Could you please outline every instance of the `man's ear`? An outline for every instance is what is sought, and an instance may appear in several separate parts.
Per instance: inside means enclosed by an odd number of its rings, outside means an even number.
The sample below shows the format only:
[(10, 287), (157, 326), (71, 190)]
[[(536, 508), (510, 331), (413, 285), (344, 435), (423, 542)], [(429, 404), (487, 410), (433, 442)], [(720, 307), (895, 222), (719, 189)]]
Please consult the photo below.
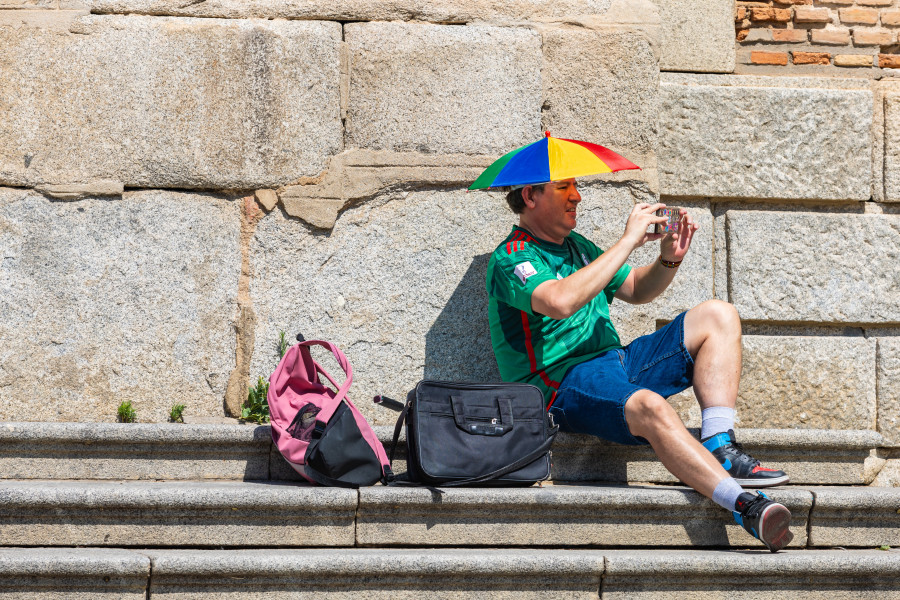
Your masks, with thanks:
[(535, 203), (533, 195), (534, 190), (532, 185), (526, 185), (522, 190), (522, 197), (525, 203), (528, 208), (535, 208)]

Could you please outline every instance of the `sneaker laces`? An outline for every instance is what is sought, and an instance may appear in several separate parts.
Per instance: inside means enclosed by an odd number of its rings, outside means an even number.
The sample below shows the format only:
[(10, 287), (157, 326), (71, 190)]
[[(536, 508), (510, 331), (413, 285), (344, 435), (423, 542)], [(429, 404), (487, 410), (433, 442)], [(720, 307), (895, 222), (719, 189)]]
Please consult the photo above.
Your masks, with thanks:
[(744, 450), (743, 446), (735, 440), (731, 442), (731, 445), (754, 462), (754, 467), (761, 465), (761, 461), (757, 459)]
[(758, 517), (761, 511), (769, 502), (769, 498), (758, 493), (752, 500), (747, 501), (742, 510), (739, 511), (742, 516), (753, 518)]

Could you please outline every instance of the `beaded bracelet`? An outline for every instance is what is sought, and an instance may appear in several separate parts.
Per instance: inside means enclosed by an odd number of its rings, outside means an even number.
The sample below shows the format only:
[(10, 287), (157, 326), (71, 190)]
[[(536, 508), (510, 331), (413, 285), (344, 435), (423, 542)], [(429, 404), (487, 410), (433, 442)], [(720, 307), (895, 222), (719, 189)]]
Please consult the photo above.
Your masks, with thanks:
[(675, 262), (663, 260), (661, 256), (660, 255), (659, 260), (659, 261), (664, 267), (672, 269), (678, 268), (682, 261)]

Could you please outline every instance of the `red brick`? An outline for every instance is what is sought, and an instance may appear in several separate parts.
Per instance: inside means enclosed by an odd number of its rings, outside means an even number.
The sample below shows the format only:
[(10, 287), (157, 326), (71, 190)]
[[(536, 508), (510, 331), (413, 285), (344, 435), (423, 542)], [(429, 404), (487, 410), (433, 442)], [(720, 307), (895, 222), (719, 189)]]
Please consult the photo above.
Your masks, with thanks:
[(748, 29), (739, 29), (736, 33), (736, 39), (738, 42), (742, 42), (747, 36), (750, 30)]
[(751, 54), (751, 63), (755, 64), (772, 65), (787, 65), (788, 61), (788, 57), (787, 53), (781, 52), (775, 52), (753, 51)]
[(891, 45), (893, 36), (891, 32), (887, 31), (882, 31), (862, 29), (854, 29), (853, 34), (854, 45), (860, 46)]
[(900, 55), (886, 54), (878, 54), (878, 66), (882, 68), (900, 68)]
[(810, 52), (791, 52), (794, 65), (805, 64), (828, 65), (830, 64), (830, 53)]
[(764, 21), (789, 22), (792, 17), (792, 9), (779, 9), (768, 7), (770, 8), (750, 8), (750, 17), (752, 21)]
[(856, 24), (866, 24), (873, 25), (877, 23), (879, 14), (878, 9), (858, 8), (839, 8), (840, 18), (843, 23)]
[(883, 25), (889, 25), (893, 26), (900, 25), (900, 10), (892, 10), (890, 11), (883, 11), (881, 14), (881, 21)]
[(775, 3), (779, 5), (812, 5), (814, 0), (775, 0)]
[(834, 65), (842, 67), (872, 67), (874, 63), (874, 56), (869, 55), (851, 54), (849, 55), (835, 55), (834, 60)]
[(828, 23), (832, 21), (832, 17), (828, 8), (802, 6), (794, 8), (794, 21), (797, 23)]
[(811, 35), (811, 40), (813, 44), (835, 45), (846, 45), (850, 44), (850, 31), (846, 29), (823, 29), (819, 30), (812, 30)]
[(791, 43), (801, 43), (807, 41), (807, 30), (803, 29), (776, 29), (771, 31), (774, 42)]
[(748, 12), (746, 8), (742, 7), (737, 7), (735, 15), (735, 22), (740, 22), (747, 18)]
[(890, 6), (894, 0), (856, 0), (857, 5), (872, 6)]

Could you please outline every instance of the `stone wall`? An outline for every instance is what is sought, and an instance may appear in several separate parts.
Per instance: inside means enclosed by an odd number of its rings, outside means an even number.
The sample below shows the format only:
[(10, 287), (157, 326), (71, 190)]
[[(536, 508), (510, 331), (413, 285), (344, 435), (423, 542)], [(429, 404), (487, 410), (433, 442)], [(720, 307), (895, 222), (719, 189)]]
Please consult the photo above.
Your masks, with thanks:
[[(702, 228), (671, 290), (649, 306), (612, 305), (614, 318), (625, 340), (647, 333), (703, 300), (722, 298), (736, 305), (746, 325), (739, 423), (746, 427), (876, 430), (891, 444), (900, 444), (900, 344), (900, 85), (888, 76), (823, 77), (818, 71), (745, 73), (742, 58), (749, 37), (736, 44), (734, 1), (539, 0), (270, 2), (139, 0), (5, 0), (0, 12), (0, 420), (113, 421), (119, 401), (131, 400), (141, 421), (162, 421), (173, 402), (185, 403), (188, 418), (236, 415), (250, 380), (268, 376), (276, 364), (278, 331), (333, 340), (348, 354), (356, 373), (351, 395), (376, 425), (395, 418), (368, 403), (375, 392), (399, 397), (421, 378), (493, 380), (499, 377), (489, 344), (484, 277), (489, 252), (515, 221), (498, 192), (464, 192), (467, 185), (499, 155), (543, 133), (603, 143), (641, 165), (642, 171), (585, 179), (578, 229), (604, 247), (617, 241), (633, 203), (658, 199), (689, 208)], [(671, 399), (692, 426), (700, 415), (689, 394)], [(631, 257), (636, 266), (655, 259), (656, 249), (645, 246)], [(786, 4), (792, 15), (810, 4)]]

